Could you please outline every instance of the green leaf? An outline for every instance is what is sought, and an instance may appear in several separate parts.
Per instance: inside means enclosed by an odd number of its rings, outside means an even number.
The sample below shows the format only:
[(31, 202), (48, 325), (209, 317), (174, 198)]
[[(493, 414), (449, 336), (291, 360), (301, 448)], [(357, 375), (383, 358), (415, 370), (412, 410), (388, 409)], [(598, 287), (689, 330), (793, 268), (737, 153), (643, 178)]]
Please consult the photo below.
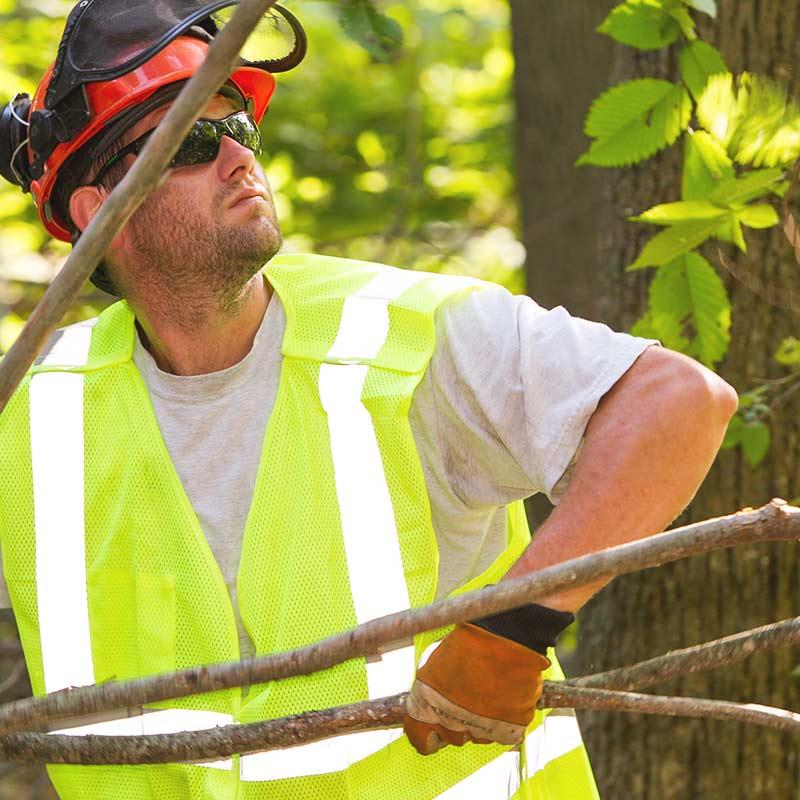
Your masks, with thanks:
[(702, 94), (710, 77), (715, 74), (724, 73), (728, 71), (720, 53), (712, 46), (700, 40), (695, 40), (682, 49), (679, 58), (679, 65), (681, 76), (694, 98), (698, 99)]
[(342, 28), (348, 36), (365, 48), (373, 57), (380, 61), (387, 61), (396, 55), (402, 46), (403, 34), (400, 25), (394, 20), (378, 12), (370, 0), (346, 0), (346, 4), (339, 8), (339, 21)]
[(659, 49), (667, 46), (679, 39), (681, 32), (680, 25), (666, 13), (660, 0), (625, 0), (627, 1), (615, 7), (598, 27), (597, 31), (606, 35), (623, 44), (643, 50)]
[(703, 220), (723, 217), (728, 213), (726, 209), (705, 201), (679, 201), (655, 206), (636, 217), (630, 217), (628, 220), (668, 226), (691, 220)]
[(741, 223), (749, 227), (759, 229), (771, 228), (779, 223), (779, 217), (776, 210), (771, 206), (767, 204), (758, 204), (756, 205), (747, 206), (736, 212), (737, 217)]
[(629, 271), (651, 266), (661, 266), (698, 247), (715, 233), (724, 218), (723, 217), (685, 222), (674, 225), (658, 234), (648, 241), (636, 261), (628, 267)]
[(788, 98), (785, 86), (765, 77), (742, 73), (734, 90), (732, 75), (728, 74), (711, 75), (697, 105), (697, 116), (700, 124), (724, 145), (738, 163), (758, 167), (789, 166), (800, 156), (800, 104)]
[(761, 462), (768, 452), (770, 444), (770, 428), (763, 422), (758, 422), (749, 425), (745, 424), (741, 429), (739, 441), (747, 460), (751, 467), (755, 468)]
[(740, 415), (736, 414), (730, 419), (721, 447), (723, 449), (731, 449), (740, 443), (741, 439), (741, 433), (744, 426), (744, 421)]
[(690, 341), (683, 333), (683, 326), (680, 319), (672, 313), (649, 311), (631, 327), (631, 332), (634, 336), (658, 339), (662, 345), (670, 349), (686, 353), (690, 348)]
[[(727, 350), (730, 339), (730, 305), (724, 285), (718, 275), (707, 261), (697, 253), (689, 253), (661, 267), (652, 281), (649, 292), (649, 313), (656, 319), (671, 315), (681, 328), (682, 348), (675, 347), (680, 341), (670, 344), (662, 340), (665, 345), (697, 357), (710, 367), (721, 360)], [(685, 338), (686, 333), (694, 333), (691, 341)]]
[(714, 18), (716, 17), (717, 9), (715, 0), (684, 0), (689, 6), (698, 11), (706, 14)]
[(782, 341), (774, 357), (777, 362), (783, 365), (789, 366), (800, 365), (800, 341), (795, 337), (788, 337)]
[(577, 164), (593, 164), (601, 166), (625, 166), (644, 160), (675, 141), (688, 124), (691, 112), (691, 101), (684, 87), (664, 81), (652, 79), (640, 79), (613, 87), (594, 101), (587, 116), (584, 128), (586, 134), (596, 139), (588, 151), (578, 159)]
[(695, 23), (690, 14), (682, 7), (673, 8), (668, 11), (669, 15), (677, 22), (684, 36), (690, 41), (696, 40)]
[(706, 130), (688, 131), (685, 141), (684, 161), (682, 179), (682, 198), (687, 201), (707, 199), (720, 181), (736, 176), (733, 165), (724, 148)]
[(682, 259), (691, 298), (693, 323), (696, 331), (697, 355), (704, 364), (711, 368), (722, 359), (727, 351), (730, 339), (731, 306), (724, 284), (709, 262), (698, 253), (691, 253)]
[(772, 188), (783, 179), (783, 171), (779, 169), (766, 169), (764, 170), (754, 170), (746, 173), (741, 177), (734, 177), (723, 180), (714, 190), (709, 197), (711, 201), (723, 206), (731, 207), (738, 204), (745, 203), (769, 193)]

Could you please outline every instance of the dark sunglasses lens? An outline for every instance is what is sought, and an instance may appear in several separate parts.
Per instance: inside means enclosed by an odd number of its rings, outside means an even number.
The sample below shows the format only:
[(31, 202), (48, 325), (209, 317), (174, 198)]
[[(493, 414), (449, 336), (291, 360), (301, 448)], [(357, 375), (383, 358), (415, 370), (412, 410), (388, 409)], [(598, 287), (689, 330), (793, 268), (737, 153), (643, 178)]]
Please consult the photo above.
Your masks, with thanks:
[(260, 133), (258, 127), (249, 115), (242, 113), (232, 116), (226, 120), (228, 132), (235, 140), (252, 151), (257, 155), (261, 154), (262, 143)]
[(185, 166), (209, 162), (215, 159), (218, 152), (221, 135), (217, 125), (211, 121), (198, 119), (171, 162), (171, 167)]
[(172, 167), (184, 166), (209, 162), (215, 160), (219, 151), (219, 144), (223, 135), (228, 135), (257, 155), (261, 154), (261, 137), (258, 127), (246, 112), (239, 112), (223, 120), (197, 120), (195, 124), (171, 163)]

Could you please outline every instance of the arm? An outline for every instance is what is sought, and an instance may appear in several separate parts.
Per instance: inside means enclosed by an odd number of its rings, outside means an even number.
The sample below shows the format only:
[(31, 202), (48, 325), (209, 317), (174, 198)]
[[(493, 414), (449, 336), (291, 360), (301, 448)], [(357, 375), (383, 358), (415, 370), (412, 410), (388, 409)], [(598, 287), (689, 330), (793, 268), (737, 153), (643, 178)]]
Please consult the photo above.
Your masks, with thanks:
[[(687, 506), (711, 466), (737, 402), (735, 391), (710, 371), (690, 359), (670, 351), (652, 347), (645, 351), (603, 397), (587, 425), (582, 451), (562, 501), (506, 577), (517, 577), (559, 562), (659, 532)], [(540, 599), (540, 604), (456, 627), (420, 670), (410, 693), (404, 727), (414, 747), (422, 754), (432, 753), (446, 744), (495, 741), (507, 744), (520, 741), (535, 712), (542, 685), (542, 672), (550, 664), (544, 653), (567, 621), (558, 613), (576, 610), (604, 585), (599, 583)]]
[[(645, 351), (602, 399), (586, 429), (584, 444), (569, 485), (559, 505), (540, 529), (532, 543), (505, 577), (513, 578), (572, 558), (661, 532), (691, 500), (708, 471), (721, 444), (728, 422), (738, 406), (736, 393), (726, 382), (693, 360), (666, 349), (652, 347)], [(540, 604), (561, 610), (575, 611), (605, 584), (600, 583), (541, 599)]]

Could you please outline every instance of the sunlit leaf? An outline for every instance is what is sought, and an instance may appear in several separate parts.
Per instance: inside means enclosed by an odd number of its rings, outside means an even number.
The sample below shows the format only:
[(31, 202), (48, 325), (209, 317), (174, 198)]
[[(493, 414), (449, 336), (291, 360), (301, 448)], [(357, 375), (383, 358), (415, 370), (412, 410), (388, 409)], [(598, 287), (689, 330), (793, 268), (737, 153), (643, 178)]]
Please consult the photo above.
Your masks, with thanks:
[(730, 338), (730, 305), (724, 285), (712, 266), (698, 253), (690, 253), (662, 266), (657, 272), (650, 287), (649, 298), (649, 311), (656, 316), (672, 315), (681, 325), (688, 324), (695, 334), (682, 350), (698, 358), (707, 366), (712, 367), (721, 360), (727, 350)]
[(641, 253), (628, 270), (633, 270), (651, 266), (660, 266), (666, 264), (674, 259), (695, 249), (712, 236), (725, 217), (724, 215), (715, 218), (678, 223), (659, 233), (647, 242)]
[(588, 151), (578, 159), (578, 164), (593, 164), (603, 166), (622, 166), (635, 163), (649, 157), (675, 141), (688, 124), (691, 112), (691, 101), (684, 87), (664, 81), (652, 79), (640, 79), (613, 87), (594, 101), (587, 116), (584, 130), (587, 135), (596, 139)]
[(681, 36), (681, 26), (664, 10), (661, 0), (625, 0), (627, 1), (615, 7), (598, 27), (598, 32), (605, 34), (619, 42), (643, 50), (660, 49), (676, 41)]
[(788, 366), (800, 366), (800, 340), (795, 337), (788, 337), (782, 341), (774, 357), (778, 363)]
[(741, 223), (751, 228), (762, 229), (772, 227), (778, 224), (779, 218), (777, 211), (771, 206), (767, 204), (757, 204), (748, 206), (735, 213)]
[(742, 73), (735, 87), (730, 73), (710, 76), (697, 105), (697, 115), (701, 125), (723, 144), (737, 163), (759, 167), (788, 166), (800, 156), (800, 105), (788, 96), (784, 86), (766, 77)]
[(682, 49), (679, 58), (679, 65), (682, 78), (696, 100), (700, 97), (711, 75), (727, 72), (727, 68), (719, 52), (712, 45), (697, 39)]
[(726, 209), (705, 201), (680, 201), (655, 206), (638, 216), (629, 218), (630, 220), (660, 225), (674, 225), (684, 221), (695, 220), (719, 219), (728, 213)]
[(695, 24), (694, 20), (684, 7), (676, 6), (668, 10), (669, 16), (677, 22), (684, 36), (690, 41), (696, 40)]
[(682, 182), (682, 198), (687, 201), (707, 199), (720, 181), (736, 176), (731, 160), (722, 145), (705, 130), (688, 131), (685, 142)]
[(783, 179), (783, 171), (779, 169), (752, 170), (741, 177), (728, 178), (721, 182), (714, 190), (709, 197), (711, 201), (724, 206), (730, 207), (734, 205), (745, 203), (765, 195), (777, 184)]

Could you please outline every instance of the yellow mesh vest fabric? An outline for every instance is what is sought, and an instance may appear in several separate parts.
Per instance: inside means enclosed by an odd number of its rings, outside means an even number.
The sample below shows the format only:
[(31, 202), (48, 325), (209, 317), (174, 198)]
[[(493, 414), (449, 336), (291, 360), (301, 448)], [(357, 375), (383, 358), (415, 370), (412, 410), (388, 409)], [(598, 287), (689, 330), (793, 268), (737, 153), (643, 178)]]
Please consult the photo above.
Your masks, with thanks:
[[(170, 460), (145, 387), (131, 359), (133, 317), (125, 303), (108, 308), (95, 327), (84, 375), (86, 560), (92, 657), (96, 682), (134, 677), (239, 658), (236, 626), (225, 584)], [(344, 301), (386, 267), (307, 255), (274, 259), (267, 273), (288, 312), (282, 371), (275, 407), (268, 423), (254, 496), (244, 535), (237, 591), (242, 619), (260, 654), (298, 647), (356, 624), (343, 545), (325, 412), (319, 400), (319, 374), (323, 364), (350, 360), (327, 357), (340, 324)], [(51, 776), (61, 797), (186, 800), (243, 798), (357, 800), (369, 798), (432, 799), (508, 750), (499, 746), (448, 748), (431, 757), (419, 757), (403, 737), (372, 755), (330, 774), (241, 782), (237, 756), (227, 771), (192, 764), (137, 767), (50, 767)], [(430, 603), (435, 593), (438, 558), (422, 471), (406, 417), (411, 397), (434, 349), (433, 313), (444, 299), (467, 285), (437, 276), (428, 276), (389, 304), (390, 327), (384, 346), (369, 362), (361, 400), (371, 415), (392, 505), (411, 606)], [(26, 379), (0, 419), (0, 445), (8, 455), (0, 466), (0, 529), (4, 568), (35, 694), (44, 693), (37, 613), (33, 503)], [(321, 673), (254, 687), (243, 704), (238, 689), (172, 701), (159, 706), (222, 713), (244, 723), (367, 698), (365, 660), (356, 659)], [(521, 505), (509, 509), (509, 548), (493, 566), (462, 590), (498, 580), (523, 549), (529, 537)], [(594, 798), (588, 762), (578, 773), (552, 780), (553, 788), (517, 797)], [(547, 768), (523, 784), (526, 792), (542, 785)], [(417, 638), (418, 653), (443, 631)]]

